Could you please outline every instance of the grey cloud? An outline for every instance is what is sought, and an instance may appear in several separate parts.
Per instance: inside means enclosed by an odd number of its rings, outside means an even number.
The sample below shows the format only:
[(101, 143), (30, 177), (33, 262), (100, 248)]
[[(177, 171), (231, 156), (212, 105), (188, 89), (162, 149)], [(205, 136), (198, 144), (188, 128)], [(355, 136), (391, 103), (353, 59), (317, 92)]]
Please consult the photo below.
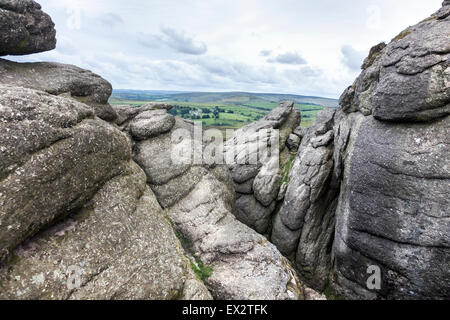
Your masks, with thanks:
[(140, 33), (137, 38), (137, 41), (143, 46), (149, 48), (159, 48), (160, 46), (160, 44), (163, 40), (161, 36), (159, 35), (152, 34)]
[(267, 57), (271, 55), (272, 53), (272, 51), (270, 50), (262, 50), (259, 55), (265, 57)]
[(277, 63), (294, 65), (298, 65), (307, 64), (307, 61), (296, 52), (286, 52), (275, 57), (267, 60), (270, 63)]
[(188, 36), (183, 33), (169, 27), (161, 27), (161, 31), (163, 34), (163, 39), (166, 44), (173, 49), (179, 52), (187, 54), (195, 55), (199, 55), (203, 54), (207, 52), (207, 47), (205, 43), (196, 41), (192, 38)]
[(346, 45), (341, 48), (341, 52), (343, 56), (342, 61), (350, 70), (355, 71), (360, 70), (363, 62), (366, 55), (366, 53), (362, 51), (359, 51), (348, 45)]

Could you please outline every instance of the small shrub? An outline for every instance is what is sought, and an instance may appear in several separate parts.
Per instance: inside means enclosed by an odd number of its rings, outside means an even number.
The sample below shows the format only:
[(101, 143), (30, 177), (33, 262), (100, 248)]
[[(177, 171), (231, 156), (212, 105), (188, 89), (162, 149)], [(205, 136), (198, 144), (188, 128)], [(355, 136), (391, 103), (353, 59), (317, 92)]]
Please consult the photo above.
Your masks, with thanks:
[(190, 259), (189, 258), (190, 264), (192, 269), (199, 279), (203, 281), (210, 277), (212, 275), (213, 271), (213, 267), (211, 266), (205, 266), (200, 259), (196, 258), (195, 259), (196, 263), (195, 263)]

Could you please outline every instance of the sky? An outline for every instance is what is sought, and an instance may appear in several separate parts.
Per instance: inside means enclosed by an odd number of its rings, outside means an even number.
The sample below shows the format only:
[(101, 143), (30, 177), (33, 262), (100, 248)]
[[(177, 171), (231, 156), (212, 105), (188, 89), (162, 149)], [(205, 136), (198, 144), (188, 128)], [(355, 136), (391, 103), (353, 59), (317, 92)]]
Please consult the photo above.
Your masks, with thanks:
[(371, 47), (383, 41), (388, 42), (407, 27), (417, 23), (439, 9), (443, 0), (225, 0), (38, 0), (44, 11), (51, 15), (57, 30), (57, 48), (52, 51), (26, 56), (7, 58), (20, 62), (51, 61), (72, 64), (93, 71), (111, 82), (115, 89), (193, 91), (241, 91), (309, 95), (336, 98), (351, 84), (360, 72), (360, 67)]

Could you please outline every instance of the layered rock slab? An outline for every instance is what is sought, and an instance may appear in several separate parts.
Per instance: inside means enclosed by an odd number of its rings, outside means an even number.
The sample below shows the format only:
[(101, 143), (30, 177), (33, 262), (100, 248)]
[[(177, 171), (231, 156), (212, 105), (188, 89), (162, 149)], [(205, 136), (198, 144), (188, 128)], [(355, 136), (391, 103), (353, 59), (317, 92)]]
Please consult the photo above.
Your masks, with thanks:
[(119, 173), (123, 168), (123, 163), (131, 158), (130, 146), (126, 136), (103, 121), (95, 119), (93, 110), (89, 106), (70, 100), (53, 96), (34, 90), (0, 85), (0, 128), (2, 139), (0, 150), (0, 188), (1, 218), (0, 247), (3, 257), (13, 247), (38, 230), (44, 225), (83, 205), (108, 180)]
[[(449, 153), (449, 94), (450, 86), (449, 57), (450, 19), (447, 0), (438, 12), (422, 22), (403, 31), (390, 44), (374, 47), (364, 66), (364, 70), (352, 86), (341, 97), (338, 124), (335, 129), (335, 173), (342, 178), (340, 198), (336, 213), (337, 221), (334, 247), (336, 288), (341, 295), (352, 298), (423, 299), (449, 299), (450, 250), (448, 237), (450, 229), (448, 194), (450, 188)], [(381, 284), (379, 290), (369, 290), (367, 284), (367, 269), (373, 265), (381, 269)]]
[[(422, 124), (392, 124), (380, 122), (371, 117), (360, 120), (359, 130), (354, 133), (350, 143), (351, 151), (345, 165), (344, 181), (337, 211), (337, 222), (335, 248), (337, 281), (340, 292), (346, 296), (364, 298), (413, 299), (448, 299), (450, 291), (450, 240), (449, 236), (450, 222), (449, 201), (447, 195), (450, 188), (450, 170), (448, 137), (450, 133), (450, 116), (432, 123)], [(381, 291), (371, 291), (367, 289), (367, 277), (363, 272), (371, 266), (378, 266), (382, 272)]]
[(0, 59), (0, 84), (33, 89), (46, 92), (54, 95), (68, 97), (94, 107), (95, 115), (106, 121), (112, 121), (116, 119), (117, 115), (113, 108), (109, 105), (108, 100), (112, 92), (112, 87), (110, 83), (101, 77), (87, 70), (82, 69), (75, 66), (57, 63), (40, 62), (36, 63), (18, 63), (2, 59)]
[[(281, 185), (280, 158), (280, 153), (285, 150), (286, 142), (292, 132), (300, 123), (300, 114), (294, 107), (294, 103), (288, 101), (282, 103), (262, 119), (236, 131), (231, 139), (226, 142), (225, 147), (226, 156), (235, 185), (238, 199), (236, 216), (239, 220), (262, 234), (270, 234), (270, 226), (273, 214), (275, 210)], [(268, 158), (263, 157), (266, 150), (274, 150), (272, 143), (278, 147), (275, 154)], [(270, 159), (274, 157), (278, 158), (274, 162)]]
[(69, 218), (50, 227), (24, 243), (15, 250), (15, 259), (11, 264), (0, 267), (0, 299), (49, 299), (53, 300), (74, 299), (116, 300), (156, 299), (160, 300), (173, 299), (211, 299), (209, 292), (193, 272), (178, 240), (151, 190), (146, 185), (144, 172), (134, 163), (130, 161), (122, 174), (109, 180), (89, 202), (80, 210), (72, 214)]
[(334, 161), (333, 156), (333, 129), (335, 109), (326, 109), (318, 113), (316, 122), (307, 130), (289, 175), (289, 181), (283, 203), (274, 221), (271, 240), (283, 254), (290, 259), (298, 272), (301, 279), (308, 285), (322, 292), (327, 284), (328, 277), (332, 262), (331, 251), (334, 234), (334, 213), (338, 191), (338, 185), (333, 176)]
[(52, 50), (56, 47), (56, 32), (54, 28), (54, 24), (50, 16), (43, 12), (40, 5), (34, 1), (30, 0), (0, 0), (0, 56), (9, 55), (22, 55), (35, 53)]
[(169, 221), (146, 182), (146, 175), (131, 159), (131, 146), (127, 136), (109, 124), (95, 117), (92, 107), (67, 99), (28, 89), (0, 85), (0, 128), (2, 136), (0, 177), (0, 215), (2, 260), (0, 264), (0, 298), (5, 299), (211, 299), (210, 294), (201, 281), (196, 278)]

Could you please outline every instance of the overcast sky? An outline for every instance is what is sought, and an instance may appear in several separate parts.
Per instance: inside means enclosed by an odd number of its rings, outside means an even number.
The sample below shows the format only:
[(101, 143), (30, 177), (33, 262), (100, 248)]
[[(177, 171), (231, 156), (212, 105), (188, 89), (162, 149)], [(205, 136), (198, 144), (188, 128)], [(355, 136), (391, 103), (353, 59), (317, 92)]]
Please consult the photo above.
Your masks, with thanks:
[(382, 41), (389, 41), (408, 26), (416, 23), (429, 16), (441, 6), (441, 0), (232, 0), (38, 0), (44, 10), (51, 15), (56, 25), (58, 43), (55, 51), (22, 57), (9, 58), (19, 61), (51, 61), (74, 64), (97, 73), (110, 81), (115, 89), (133, 89), (199, 91), (241, 91), (287, 93), (324, 96), (337, 98), (346, 87), (351, 84), (359, 72), (360, 65), (371, 47)]

